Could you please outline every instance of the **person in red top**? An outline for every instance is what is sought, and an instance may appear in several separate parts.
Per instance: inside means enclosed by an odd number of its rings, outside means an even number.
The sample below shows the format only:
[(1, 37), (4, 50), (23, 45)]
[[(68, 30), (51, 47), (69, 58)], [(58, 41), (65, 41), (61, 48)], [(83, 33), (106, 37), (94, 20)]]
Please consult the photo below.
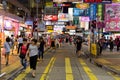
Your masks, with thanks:
[(26, 57), (28, 48), (27, 39), (25, 37), (23, 40), (23, 44), (20, 49), (20, 53), (19, 58), (20, 56), (21, 63), (23, 67), (23, 69), (26, 69)]

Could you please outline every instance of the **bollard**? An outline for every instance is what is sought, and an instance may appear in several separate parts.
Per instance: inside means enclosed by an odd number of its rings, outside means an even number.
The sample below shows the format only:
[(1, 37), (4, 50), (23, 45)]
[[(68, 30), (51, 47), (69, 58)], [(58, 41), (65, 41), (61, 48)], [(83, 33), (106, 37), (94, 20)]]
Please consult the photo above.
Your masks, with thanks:
[(0, 39), (0, 78), (6, 74), (6, 72), (2, 73), (2, 61), (1, 50), (2, 46), (1, 48), (2, 41)]

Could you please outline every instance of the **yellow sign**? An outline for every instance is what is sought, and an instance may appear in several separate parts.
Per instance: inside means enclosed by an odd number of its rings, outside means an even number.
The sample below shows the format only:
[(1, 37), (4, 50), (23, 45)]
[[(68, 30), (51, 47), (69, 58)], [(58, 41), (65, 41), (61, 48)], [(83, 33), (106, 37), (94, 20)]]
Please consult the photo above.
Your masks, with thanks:
[(120, 0), (112, 0), (113, 3), (117, 3), (120, 2)]
[(49, 25), (45, 27), (47, 27), (47, 30), (53, 30), (53, 26)]
[(46, 7), (53, 7), (53, 2), (46, 2)]
[(85, 9), (89, 8), (89, 4), (87, 3), (77, 3), (76, 6), (76, 8)]
[(95, 56), (97, 56), (97, 45), (94, 43), (92, 43), (91, 46), (91, 53)]
[(47, 32), (54, 32), (54, 30), (47, 30)]

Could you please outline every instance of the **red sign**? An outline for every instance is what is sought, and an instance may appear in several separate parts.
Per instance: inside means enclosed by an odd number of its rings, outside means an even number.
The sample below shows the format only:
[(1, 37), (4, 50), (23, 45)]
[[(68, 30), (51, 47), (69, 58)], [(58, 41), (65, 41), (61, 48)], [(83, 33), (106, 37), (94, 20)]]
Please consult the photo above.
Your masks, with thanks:
[(100, 2), (101, 4), (102, 0), (84, 0), (84, 2), (91, 3), (98, 2), (96, 3)]
[(44, 18), (45, 21), (48, 21), (46, 20), (51, 21), (57, 21), (58, 20), (58, 16), (56, 15), (45, 15)]
[(112, 3), (112, 0), (84, 0), (85, 3)]

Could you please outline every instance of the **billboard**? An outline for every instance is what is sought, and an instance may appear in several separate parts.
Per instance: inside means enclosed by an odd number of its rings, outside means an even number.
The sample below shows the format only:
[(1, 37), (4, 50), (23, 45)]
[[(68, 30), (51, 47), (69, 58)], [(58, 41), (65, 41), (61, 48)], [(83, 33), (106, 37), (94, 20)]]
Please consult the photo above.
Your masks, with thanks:
[(120, 7), (119, 9), (120, 4), (116, 4), (115, 3), (111, 4), (106, 4), (105, 9), (105, 19), (106, 25), (105, 30), (108, 31), (120, 31)]
[(84, 0), (85, 3), (112, 3), (112, 0)]
[(69, 15), (65, 13), (59, 13), (58, 16), (58, 21), (65, 21), (63, 22), (69, 21)]
[(89, 13), (90, 20), (96, 20), (97, 7), (97, 4), (90, 4)]
[(89, 14), (89, 8), (85, 9), (74, 8), (73, 11), (73, 15), (76, 16), (88, 16)]
[(45, 15), (44, 18), (45, 21), (57, 21), (58, 20), (58, 16), (56, 15)]

